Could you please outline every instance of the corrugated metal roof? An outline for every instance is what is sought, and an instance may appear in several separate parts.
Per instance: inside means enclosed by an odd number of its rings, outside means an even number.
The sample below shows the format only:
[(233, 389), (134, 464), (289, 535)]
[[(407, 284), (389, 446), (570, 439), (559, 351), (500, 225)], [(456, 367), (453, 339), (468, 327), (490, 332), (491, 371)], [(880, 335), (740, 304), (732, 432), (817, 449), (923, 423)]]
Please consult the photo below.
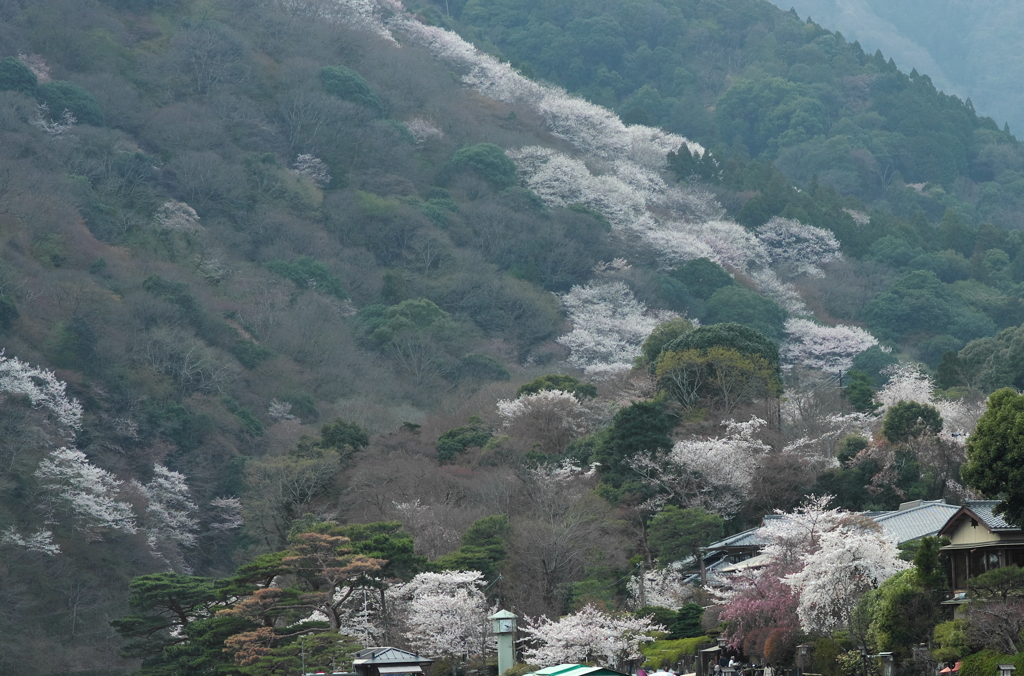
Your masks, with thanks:
[(946, 504), (944, 501), (923, 501), (915, 506), (891, 512), (886, 512), (871, 518), (879, 524), (888, 538), (900, 544), (926, 536), (933, 536), (944, 526), (951, 516), (959, 510), (959, 506)]

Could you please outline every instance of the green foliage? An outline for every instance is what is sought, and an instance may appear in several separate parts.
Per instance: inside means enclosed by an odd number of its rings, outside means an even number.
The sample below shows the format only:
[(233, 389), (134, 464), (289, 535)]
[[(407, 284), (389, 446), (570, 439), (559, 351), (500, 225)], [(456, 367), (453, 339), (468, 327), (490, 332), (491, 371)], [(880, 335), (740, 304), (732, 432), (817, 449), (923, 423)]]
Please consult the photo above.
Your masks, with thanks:
[(899, 443), (906, 442), (924, 435), (936, 435), (942, 430), (943, 422), (940, 412), (932, 406), (911, 401), (900, 401), (889, 408), (883, 421), (882, 433), (891, 443)]
[(493, 144), (487, 143), (479, 143), (461, 148), (451, 157), (447, 166), (447, 171), (453, 173), (469, 169), (473, 171), (496, 189), (502, 189), (510, 187), (516, 184), (517, 180), (515, 164), (508, 158), (503, 149)]
[(439, 462), (446, 464), (453, 461), (458, 455), (473, 447), (482, 447), (493, 437), (492, 432), (477, 420), (471, 419), (469, 425), (451, 429), (443, 433), (438, 439), (436, 446)]
[(662, 566), (691, 556), (695, 558), (700, 555), (700, 548), (722, 538), (724, 522), (721, 517), (699, 508), (682, 509), (668, 504), (648, 525), (648, 541), (656, 554)]
[(1013, 597), (1020, 598), (1024, 597), (1024, 569), (1017, 566), (1008, 566), (994, 569), (972, 578), (968, 582), (969, 594), (970, 598), (1006, 600)]
[(38, 80), (35, 74), (26, 65), (16, 58), (8, 56), (0, 60), (0, 91), (17, 91), (29, 96), (35, 97), (38, 84)]
[(324, 264), (308, 256), (303, 256), (290, 263), (279, 260), (272, 261), (266, 265), (269, 270), (292, 281), (301, 289), (308, 289), (335, 296), (341, 299), (347, 299), (348, 295), (337, 277), (328, 270)]
[(942, 615), (938, 599), (932, 591), (918, 584), (917, 570), (911, 569), (899, 573), (885, 581), (878, 589), (869, 593), (864, 602), (870, 607), (870, 634), (880, 651), (891, 651), (902, 657), (908, 657), (913, 646), (928, 640), (933, 628)]
[(369, 438), (367, 433), (362, 427), (355, 423), (338, 419), (333, 422), (322, 426), (320, 433), (320, 445), (325, 448), (329, 448), (351, 452), (363, 450), (369, 443)]
[(777, 368), (757, 354), (743, 354), (732, 348), (714, 346), (706, 349), (691, 349), (679, 351), (666, 350), (658, 360), (655, 370), (659, 391), (663, 392), (686, 409), (693, 410), (702, 407), (714, 408), (728, 414), (738, 406), (759, 399), (777, 396), (781, 390)]
[(654, 329), (645, 341), (641, 349), (641, 353), (636, 362), (636, 366), (641, 368), (646, 367), (653, 371), (660, 355), (666, 346), (694, 329), (693, 323), (684, 317), (680, 317), (660, 324)]
[(136, 577), (129, 586), (128, 602), (132, 614), (110, 622), (115, 631), (127, 640), (122, 650), (123, 656), (148, 658), (158, 655), (167, 647), (183, 642), (187, 639), (179, 633), (193, 621), (210, 617), (213, 609), (220, 597), (216, 583), (208, 578), (170, 573), (160, 573)]
[(927, 536), (922, 538), (913, 560), (917, 584), (925, 589), (942, 593), (948, 586), (948, 577), (941, 563), (939, 554), (941, 543), (938, 537)]
[(999, 664), (1014, 664), (1017, 671), (1024, 669), (1024, 653), (1019, 653), (1015, 655), (1005, 655), (989, 650), (983, 650), (977, 653), (963, 657), (961, 667), (959, 672), (960, 676), (989, 676), (1000, 673)]
[(367, 107), (378, 115), (383, 114), (384, 108), (382, 102), (372, 90), (362, 75), (345, 66), (324, 66), (319, 71), (321, 84), (325, 92), (341, 99)]
[(237, 417), (241, 422), (245, 433), (252, 436), (262, 436), (265, 431), (264, 425), (249, 409), (242, 406), (232, 397), (228, 396), (223, 396), (221, 400), (227, 410)]
[(720, 266), (706, 258), (698, 258), (687, 262), (671, 271), (670, 276), (685, 285), (690, 294), (703, 300), (708, 300), (717, 290), (734, 285), (734, 279)]
[(13, 327), (16, 320), (20, 316), (16, 305), (10, 299), (6, 298), (0, 297), (0, 332), (5, 333), (9, 332)]
[(960, 351), (955, 359), (949, 358), (944, 375), (944, 382), (953, 382), (957, 384), (968, 383), (985, 391), (991, 391), (1004, 387), (1022, 388), (1024, 382), (1024, 326), (1004, 329), (993, 337), (974, 340), (969, 343)]
[(543, 667), (535, 665), (522, 663), (517, 663), (498, 676), (526, 676), (526, 674), (532, 673)]
[(867, 413), (875, 411), (880, 405), (874, 401), (875, 392), (870, 377), (862, 371), (851, 370), (846, 373), (847, 384), (843, 391), (844, 395), (857, 412)]
[(500, 514), (482, 518), (473, 523), (462, 536), (460, 548), (431, 562), (431, 568), (438, 571), (449, 570), (477, 570), (483, 573), (486, 579), (493, 579), (497, 577), (500, 567), (506, 556), (507, 543), (511, 530), (508, 516)]
[(770, 338), (777, 340), (782, 336), (787, 313), (774, 301), (743, 287), (733, 285), (723, 287), (714, 292), (708, 300), (703, 320), (712, 324), (731, 323), (742, 324)]
[(399, 522), (375, 522), (367, 524), (357, 524), (337, 527), (329, 532), (344, 536), (350, 540), (349, 545), (353, 553), (386, 561), (381, 570), (381, 576), (385, 579), (395, 578), (407, 581), (427, 568), (426, 558), (415, 554), (413, 539)]
[(657, 606), (646, 606), (633, 612), (634, 616), (638, 618), (650, 618), (653, 623), (662, 625), (664, 627), (668, 628), (671, 623), (676, 619), (677, 613), (673, 609)]
[(459, 373), (461, 378), (489, 381), (510, 381), (511, 375), (502, 363), (492, 357), (481, 354), (468, 354), (461, 358)]
[(762, 358), (773, 368), (777, 368), (779, 363), (779, 352), (777, 344), (755, 329), (735, 323), (721, 323), (708, 326), (702, 326), (664, 346), (663, 352), (679, 352), (687, 350), (706, 350), (713, 347), (731, 348), (742, 355), (755, 355)]
[(643, 491), (629, 465), (629, 459), (641, 453), (650, 454), (669, 449), (672, 444), (670, 434), (676, 423), (676, 418), (668, 411), (664, 401), (653, 400), (636, 402), (619, 410), (613, 418), (611, 425), (601, 438), (594, 451), (593, 460), (600, 463), (598, 469), (602, 482), (621, 492)]
[(961, 660), (973, 651), (967, 637), (968, 628), (967, 620), (959, 619), (939, 623), (934, 627), (932, 644), (936, 647), (932, 650), (932, 656), (938, 661), (948, 663), (954, 663)]
[(569, 375), (548, 374), (537, 378), (519, 387), (515, 394), (516, 398), (526, 395), (538, 393), (542, 391), (557, 390), (568, 392), (574, 394), (576, 398), (582, 401), (588, 398), (596, 398), (598, 393), (595, 385), (588, 383), (584, 383)]
[(918, 270), (900, 278), (887, 290), (879, 294), (865, 305), (861, 314), (870, 327), (880, 335), (901, 338), (915, 332), (944, 333), (952, 320), (953, 296), (933, 272)]
[(997, 505), (995, 512), (1003, 515), (1007, 522), (1019, 526), (1024, 526), (1024, 447), (1018, 442), (1024, 434), (1024, 396), (1009, 388), (996, 391), (989, 397), (986, 410), (979, 420), (974, 432), (968, 439), (966, 448), (967, 462), (962, 471), (963, 480), (971, 487), (985, 494), (1003, 496), (1003, 500)]
[(852, 364), (851, 371), (857, 371), (867, 374), (870, 379), (871, 387), (880, 388), (888, 381), (888, 376), (882, 373), (885, 368), (899, 362), (898, 358), (890, 352), (887, 352), (877, 345), (863, 351), (854, 357)]
[(700, 605), (696, 603), (688, 603), (678, 610), (675, 619), (669, 627), (670, 633), (669, 638), (674, 639), (700, 638), (703, 634), (702, 619), (704, 612), (704, 608)]
[(55, 364), (65, 368), (71, 368), (84, 371), (93, 369), (97, 366), (95, 362), (98, 339), (91, 325), (83, 316), (76, 314), (65, 324), (59, 325), (55, 334), (51, 339), (50, 351)]
[(641, 650), (646, 659), (644, 666), (660, 669), (669, 667), (680, 662), (683, 657), (696, 655), (700, 650), (714, 643), (713, 639), (707, 636), (698, 636), (698, 637), (669, 640), (658, 640), (642, 645)]
[(256, 368), (265, 360), (274, 356), (274, 352), (268, 348), (252, 340), (238, 339), (231, 347), (231, 353), (244, 367), (251, 370)]
[(71, 112), (79, 123), (97, 126), (103, 126), (105, 122), (104, 113), (95, 97), (86, 90), (79, 86), (67, 81), (50, 81), (39, 85), (36, 92), (40, 101), (48, 107), (51, 117), (59, 120), (65, 110)]
[(703, 154), (691, 153), (687, 145), (683, 144), (677, 151), (669, 152), (667, 156), (669, 169), (675, 174), (677, 180), (682, 181), (697, 178), (705, 180), (711, 180), (719, 174), (717, 163), (707, 151)]

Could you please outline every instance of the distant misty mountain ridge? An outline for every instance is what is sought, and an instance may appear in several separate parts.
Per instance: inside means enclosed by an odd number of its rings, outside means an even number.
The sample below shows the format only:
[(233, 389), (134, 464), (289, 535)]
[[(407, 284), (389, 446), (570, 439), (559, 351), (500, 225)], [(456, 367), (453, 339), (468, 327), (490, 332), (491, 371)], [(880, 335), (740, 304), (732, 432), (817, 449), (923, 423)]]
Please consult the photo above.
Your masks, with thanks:
[(840, 31), (848, 41), (858, 41), (866, 52), (871, 53), (880, 49), (886, 58), (892, 58), (904, 73), (914, 69), (929, 76), (938, 89), (965, 99), (970, 98), (979, 115), (991, 116), (1000, 126), (1008, 122), (1013, 132), (1024, 130), (1024, 66), (1018, 47), (1024, 27), (1024, 6), (1012, 0), (901, 0), (897, 2), (882, 0), (772, 0), (773, 4), (783, 9), (794, 9), (802, 19), (809, 18), (827, 29)]

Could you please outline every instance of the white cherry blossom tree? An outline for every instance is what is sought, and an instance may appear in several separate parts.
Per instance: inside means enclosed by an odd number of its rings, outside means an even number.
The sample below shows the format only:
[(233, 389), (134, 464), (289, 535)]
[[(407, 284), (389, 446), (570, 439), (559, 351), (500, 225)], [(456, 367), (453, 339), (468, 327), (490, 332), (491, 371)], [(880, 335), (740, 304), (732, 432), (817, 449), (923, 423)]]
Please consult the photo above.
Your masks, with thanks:
[(118, 499), (122, 484), (111, 473), (92, 465), (80, 450), (63, 447), (53, 451), (40, 464), (34, 474), (44, 492), (45, 507), (51, 521), (56, 521), (59, 513), (69, 516), (73, 521), (75, 528), (86, 533), (92, 538), (99, 539), (103, 531), (110, 530), (134, 534), (138, 529), (132, 507), (128, 502)]
[(6, 397), (19, 395), (27, 397), (33, 407), (47, 409), (66, 437), (71, 438), (81, 429), (83, 408), (80, 403), (66, 394), (66, 384), (58, 379), (52, 371), (32, 366), (16, 358), (6, 357), (0, 348), (0, 403)]
[(409, 629), (405, 636), (414, 648), (429, 655), (441, 655), (458, 661), (474, 654), (482, 654), (493, 640), (488, 630), (488, 606), (482, 589), (486, 584), (480, 571), (446, 571), (441, 573), (420, 573), (407, 583), (392, 589), (392, 596), (400, 601)]
[(199, 507), (190, 499), (190, 492), (183, 475), (156, 462), (152, 480), (145, 484), (134, 483), (147, 502), (143, 528), (149, 547), (154, 554), (178, 572), (189, 572), (181, 556), (180, 549), (194, 547), (196, 543), (196, 532), (199, 520), (194, 516)]
[(591, 431), (590, 417), (586, 406), (571, 393), (558, 390), (546, 390), (532, 394), (525, 395), (513, 400), (498, 400), (497, 411), (503, 422), (503, 427), (515, 438), (528, 442), (540, 443), (549, 452), (560, 452), (574, 439)]
[(879, 585), (893, 575), (908, 568), (911, 564), (900, 559), (896, 545), (884, 537), (879, 529), (845, 526), (820, 534), (817, 551), (803, 556), (804, 569), (785, 577), (784, 581), (799, 595), (798, 614), (803, 629), (810, 634), (829, 635), (837, 631), (852, 628), (853, 611), (863, 594)]
[(666, 630), (663, 626), (654, 624), (650, 618), (636, 618), (627, 613), (617, 614), (607, 613), (589, 604), (579, 611), (554, 621), (544, 617), (535, 619), (527, 618), (523, 630), (536, 645), (525, 651), (526, 662), (548, 664), (583, 663), (598, 662), (619, 667), (627, 661), (642, 658), (640, 649), (643, 644), (654, 640), (648, 633)]
[(787, 268), (793, 275), (806, 275), (814, 277), (823, 277), (824, 273), (817, 265), (841, 258), (839, 241), (831, 231), (804, 224), (795, 220), (776, 216), (755, 230), (755, 234), (767, 250), (768, 263), (776, 268)]
[(879, 343), (876, 338), (864, 329), (845, 325), (830, 327), (820, 325), (807, 319), (799, 318), (790, 318), (785, 325), (787, 340), (781, 352), (785, 363), (834, 373), (850, 370), (855, 355)]
[(644, 303), (636, 300), (629, 288), (622, 282), (592, 283), (585, 286), (576, 286), (561, 297), (563, 307), (574, 326), (571, 332), (558, 338), (558, 342), (570, 349), (569, 363), (592, 375), (599, 376), (631, 369), (633, 360), (640, 353), (643, 343), (657, 325), (677, 315), (671, 313), (648, 310)]
[[(680, 571), (670, 566), (658, 569), (643, 571), (644, 601), (646, 606), (654, 606), (678, 610), (687, 604), (693, 602), (695, 594), (695, 587), (685, 581)], [(627, 585), (631, 608), (640, 609), (640, 585), (641, 579), (639, 575), (633, 575)]]
[(639, 455), (631, 461), (632, 468), (649, 484), (665, 490), (677, 502), (687, 507), (699, 507), (707, 511), (727, 518), (735, 514), (761, 463), (762, 458), (772, 449), (754, 435), (767, 423), (759, 418), (753, 417), (745, 422), (727, 421), (726, 435), (719, 437), (690, 439), (677, 442), (670, 451), (655, 456)]

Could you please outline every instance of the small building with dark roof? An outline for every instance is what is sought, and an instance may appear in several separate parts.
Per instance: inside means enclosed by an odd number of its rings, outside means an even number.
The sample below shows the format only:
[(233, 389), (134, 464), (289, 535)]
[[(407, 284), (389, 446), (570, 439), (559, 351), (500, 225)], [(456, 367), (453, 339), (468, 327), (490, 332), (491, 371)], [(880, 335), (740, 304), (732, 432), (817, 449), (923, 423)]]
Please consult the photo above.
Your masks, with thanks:
[(938, 533), (950, 539), (950, 544), (940, 549), (950, 560), (952, 590), (955, 602), (964, 600), (969, 579), (998, 568), (1009, 566), (1024, 567), (1024, 530), (1008, 523), (993, 511), (1000, 502), (995, 500), (968, 501), (953, 514)]
[(433, 661), (411, 652), (391, 647), (365, 648), (355, 653), (352, 670), (359, 676), (421, 676), (428, 671)]

